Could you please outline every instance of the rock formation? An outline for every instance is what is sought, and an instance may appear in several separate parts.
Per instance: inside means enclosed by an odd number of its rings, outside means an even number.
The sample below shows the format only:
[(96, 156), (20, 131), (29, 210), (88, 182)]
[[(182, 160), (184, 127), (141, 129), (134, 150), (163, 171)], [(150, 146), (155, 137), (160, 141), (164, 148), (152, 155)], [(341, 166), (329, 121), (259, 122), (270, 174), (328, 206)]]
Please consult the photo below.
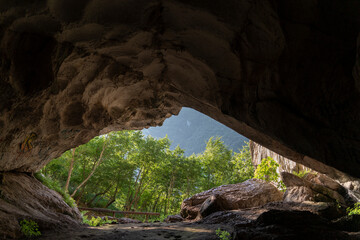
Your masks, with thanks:
[[(0, 170), (35, 171), (66, 150), (86, 142), (94, 136), (114, 130), (127, 129), (136, 129), (159, 124), (167, 117), (178, 112), (182, 106), (192, 107), (220, 121), (249, 138), (298, 162), (320, 171), (319, 161), (355, 176), (359, 176), (360, 158), (359, 132), (358, 128), (360, 99), (359, 88), (359, 53), (357, 49), (360, 21), (359, 13), (360, 7), (356, 1), (327, 1), (289, 2), (280, 0), (270, 1), (230, 1), (225, 4), (215, 1), (128, 1), (100, 0), (62, 1), (44, 1), (15, 1), (5, 2), (1, 5), (0, 88), (2, 93), (0, 101), (0, 139), (1, 143)], [(29, 142), (25, 142), (33, 132), (35, 137)], [(18, 146), (28, 145), (25, 149)]]
[(250, 139), (249, 143), (251, 155), (251, 159), (253, 164), (255, 168), (261, 163), (262, 159), (269, 157), (273, 158), (279, 165), (278, 172), (278, 173), (283, 172), (287, 172), (291, 173), (293, 172), (310, 171), (311, 169), (306, 167), (303, 165), (296, 162), (277, 153), (251, 140)]
[(39, 224), (41, 231), (48, 229), (55, 229), (59, 230), (65, 227), (69, 227), (73, 228), (80, 227), (81, 216), (77, 208), (72, 208), (66, 204), (58, 193), (46, 187), (33, 177), (22, 173), (0, 173), (0, 236), (8, 236), (14, 238), (20, 237), (20, 227), (19, 222), (24, 219), (28, 220), (32, 220)]
[(256, 239), (260, 240), (279, 239), (290, 240), (305, 239), (320, 240), (325, 239), (344, 240), (357, 239), (358, 235), (351, 235), (343, 231), (356, 229), (356, 226), (344, 226), (345, 220), (340, 219), (332, 221), (319, 214), (315, 211), (309, 211), (310, 209), (315, 210), (315, 206), (311, 206), (306, 204), (293, 204), (276, 202), (278, 203), (270, 203), (265, 206), (243, 210), (222, 211), (216, 212), (200, 220), (198, 224), (225, 224), (234, 227), (232, 239)]
[(175, 215), (171, 215), (167, 216), (165, 220), (163, 221), (168, 223), (177, 222), (182, 222), (184, 219), (181, 215), (177, 214)]
[(189, 198), (184, 200), (181, 206), (181, 217), (189, 219), (194, 219), (197, 217), (204, 217), (209, 215), (214, 212), (222, 210), (226, 210), (241, 209), (265, 205), (266, 203), (270, 202), (281, 201), (284, 194), (271, 184), (259, 179), (251, 179), (242, 183), (225, 185), (221, 186), (196, 194)]
[(333, 180), (325, 176), (325, 175), (309, 173), (302, 178), (287, 172), (282, 172), (281, 176), (286, 187), (286, 191), (284, 195), (284, 202), (301, 202), (305, 201), (324, 202), (329, 202), (336, 203), (344, 208), (351, 207), (357, 201), (349, 195), (347, 190), (339, 184)]
[[(308, 180), (315, 182), (314, 183), (332, 187), (336, 191), (341, 188), (342, 195), (346, 191), (347, 198), (354, 199), (352, 200), (360, 201), (360, 179), (352, 177), (347, 174), (329, 166), (321, 164), (322, 171), (321, 172), (325, 174), (316, 173), (316, 175), (312, 174), (309, 174), (305, 177), (312, 178)], [(292, 184), (289, 176), (294, 176), (290, 178), (293, 179), (297, 177), (287, 173), (306, 171), (317, 173), (310, 168), (306, 167), (268, 149), (253, 141), (250, 141), (250, 148), (252, 157), (252, 161), (255, 167), (261, 163), (262, 159), (269, 156), (273, 158), (280, 166), (279, 167), (278, 172), (282, 174), (281, 177), (285, 176), (285, 178), (288, 177), (288, 178), (284, 180), (291, 187)], [(309, 197), (309, 193), (311, 196), (311, 192), (305, 185), (307, 184), (298, 184), (299, 188), (296, 190), (293, 189), (299, 197), (306, 199), (305, 194)], [(300, 199), (297, 200), (301, 201)]]
[(95, 136), (114, 130), (137, 129), (160, 124), (165, 118), (178, 113), (182, 106), (192, 107), (212, 117), (251, 139), (297, 162), (321, 172), (326, 164), (355, 177), (360, 177), (360, 92), (360, 5), (358, 1), (324, 0), (293, 1), (269, 0), (190, 1), (186, 0), (47, 0), (22, 0), (0, 2), (0, 171), (34, 172), (65, 151), (88, 141)]

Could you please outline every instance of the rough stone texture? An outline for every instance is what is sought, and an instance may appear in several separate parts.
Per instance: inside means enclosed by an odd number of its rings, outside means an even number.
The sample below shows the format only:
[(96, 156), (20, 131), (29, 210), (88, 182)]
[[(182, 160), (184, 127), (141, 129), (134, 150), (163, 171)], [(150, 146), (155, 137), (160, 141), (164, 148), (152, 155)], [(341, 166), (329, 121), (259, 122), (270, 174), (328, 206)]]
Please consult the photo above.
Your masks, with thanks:
[(286, 172), (282, 172), (281, 177), (287, 189), (284, 195), (284, 202), (301, 202), (305, 201), (326, 202), (336, 202), (345, 208), (353, 205), (356, 200), (351, 198), (348, 194), (347, 190), (339, 184), (333, 180), (323, 175), (319, 174), (315, 174), (309, 173), (302, 178)]
[[(305, 179), (310, 178), (314, 179), (307, 179), (313, 182), (322, 185), (326, 185), (331, 189), (336, 191), (340, 191), (342, 195), (346, 196), (347, 200), (353, 200), (360, 201), (360, 179), (352, 177), (347, 174), (327, 165), (323, 164), (319, 165), (323, 174), (308, 174)], [(261, 160), (269, 156), (273, 158), (281, 166), (278, 168), (278, 172), (288, 172), (290, 173), (303, 171), (307, 171), (316, 172), (310, 168), (308, 168), (268, 149), (253, 141), (250, 141), (250, 148), (252, 157), (252, 161), (255, 167), (256, 166), (261, 163)], [(311, 190), (305, 187), (300, 187), (298, 193), (300, 193), (303, 191), (308, 192)], [(298, 199), (304, 196), (303, 200), (310, 200), (310, 199), (301, 194)], [(311, 196), (310, 192), (307, 196)], [(347, 194), (344, 193), (347, 191)]]
[(329, 220), (333, 219), (323, 218), (324, 209), (328, 208), (314, 205), (314, 203), (289, 203), (277, 202), (275, 203), (270, 203), (262, 207), (258, 207), (244, 210), (220, 211), (212, 214), (198, 221), (199, 224), (225, 224), (229, 226), (234, 226), (235, 230), (232, 239), (247, 240), (255, 239), (264, 240), (276, 239), (285, 240), (316, 239), (320, 240), (327, 239), (336, 239), (340, 240), (357, 239), (342, 231), (341, 227), (335, 228), (333, 223)]
[(261, 163), (262, 159), (269, 157), (271, 157), (279, 164), (278, 173), (283, 172), (289, 172), (291, 173), (293, 172), (308, 171), (312, 169), (306, 167), (303, 165), (296, 162), (277, 153), (251, 140), (249, 142), (252, 162), (255, 168)]
[(119, 224), (123, 224), (134, 223), (142, 223), (140, 220), (134, 219), (123, 217), (124, 218), (119, 218), (118, 221)]
[(175, 215), (171, 215), (167, 216), (165, 220), (164, 221), (164, 222), (171, 223), (176, 222), (180, 222), (184, 221), (184, 219), (181, 215), (177, 214)]
[(40, 231), (48, 229), (60, 229), (64, 227), (68, 227), (75, 228), (80, 226), (81, 216), (77, 208), (71, 208), (63, 201), (61, 196), (56, 192), (47, 188), (34, 178), (26, 174), (20, 173), (0, 173), (0, 236), (6, 236), (16, 238), (20, 236), (20, 227), (19, 222), (23, 219), (30, 219), (38, 223)]
[(197, 217), (199, 213), (201, 207), (204, 202), (212, 196), (216, 196), (220, 201), (217, 205), (222, 209), (228, 210), (237, 209), (241, 209), (264, 205), (269, 202), (281, 201), (284, 194), (271, 184), (259, 179), (251, 179), (242, 183), (226, 185), (223, 185), (197, 194), (189, 198), (184, 200), (181, 206), (181, 216), (188, 219), (193, 219)]
[(114, 130), (137, 129), (160, 124), (165, 118), (178, 113), (182, 106), (191, 107), (212, 117), (247, 137), (295, 161), (320, 172), (326, 169), (325, 164), (356, 177), (360, 177), (360, 69), (360, 5), (359, 1), (325, 0), (291, 1), (283, 0), (231, 0), (225, 1), (205, 0), (105, 0), (49, 1), (21, 0), (0, 2), (0, 171), (34, 172), (65, 151), (88, 141), (95, 136)]
[(337, 204), (338, 203), (324, 202), (302, 201), (304, 202), (275, 202), (269, 203), (264, 206), (265, 209), (274, 210), (290, 210), (303, 211), (307, 211), (320, 216), (329, 220), (337, 219), (343, 217), (346, 213), (345, 209), (343, 208), (339, 208)]
[(225, 210), (227, 209), (227, 200), (220, 195), (212, 195), (206, 199), (201, 205), (199, 212), (199, 217), (201, 217), (202, 218), (211, 214), (218, 211)]
[[(1, 4), (0, 13), (0, 77), (0, 88), (2, 93), (0, 99), (0, 170), (35, 171), (66, 150), (86, 142), (94, 136), (114, 130), (127, 129), (136, 129), (159, 124), (167, 117), (178, 112), (182, 106), (192, 107), (220, 121), (249, 138), (306, 166), (321, 172), (321, 162), (355, 176), (359, 176), (360, 160), (360, 137), (359, 50), (360, 4), (356, 1), (302, 1), (266, 0), (262, 1), (230, 0), (225, 3), (217, 1), (159, 0), (108, 0), (52, 1), (6, 1)], [(37, 136), (28, 150), (21, 152), (19, 147), (33, 131)]]
[(336, 229), (342, 230), (343, 231), (356, 232), (360, 232), (360, 215), (351, 215), (349, 216), (343, 216), (343, 217), (332, 221), (332, 226)]

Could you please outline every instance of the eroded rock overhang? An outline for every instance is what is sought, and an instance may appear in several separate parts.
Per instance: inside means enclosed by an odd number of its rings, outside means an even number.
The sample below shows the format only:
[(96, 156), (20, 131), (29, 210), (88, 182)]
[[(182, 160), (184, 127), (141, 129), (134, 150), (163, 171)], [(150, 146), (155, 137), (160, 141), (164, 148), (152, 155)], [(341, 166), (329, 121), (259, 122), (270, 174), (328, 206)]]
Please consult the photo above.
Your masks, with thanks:
[(243, 0), (219, 1), (83, 0), (48, 1), (6, 1), (1, 4), (0, 116), (0, 171), (35, 171), (66, 150), (86, 142), (93, 137), (113, 130), (136, 129), (161, 124), (165, 118), (178, 113), (182, 106), (191, 107), (212, 117), (251, 139), (281, 154), (310, 167), (313, 161), (319, 161), (354, 176), (360, 177), (360, 116), (359, 107), (360, 57), (358, 36), (360, 27), (360, 4), (356, 1), (247, 1)]

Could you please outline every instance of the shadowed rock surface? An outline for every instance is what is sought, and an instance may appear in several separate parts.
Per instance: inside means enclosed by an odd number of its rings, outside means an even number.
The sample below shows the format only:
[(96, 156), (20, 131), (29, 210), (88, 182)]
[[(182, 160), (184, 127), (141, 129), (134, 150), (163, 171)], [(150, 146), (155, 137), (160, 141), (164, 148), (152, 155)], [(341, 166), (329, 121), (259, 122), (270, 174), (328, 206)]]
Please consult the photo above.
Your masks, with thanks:
[(197, 222), (199, 224), (224, 224), (234, 227), (232, 239), (247, 240), (257, 239), (261, 240), (278, 239), (284, 240), (317, 239), (332, 239), (337, 240), (358, 239), (358, 236), (341, 231), (345, 229), (333, 228), (333, 223), (329, 220), (321, 215), (320, 209), (310, 203), (286, 203), (278, 202), (276, 203), (270, 203), (265, 206), (240, 210), (222, 211), (214, 213)]
[[(192, 219), (196, 218), (201, 210), (203, 210), (203, 216), (206, 216), (213, 212), (221, 210), (226, 210), (241, 209), (259, 206), (261, 206), (269, 202), (281, 201), (284, 194), (271, 184), (259, 179), (251, 179), (242, 183), (225, 185), (221, 186), (196, 194), (189, 198), (184, 200), (181, 206), (181, 215), (183, 218)], [(210, 203), (205, 206), (203, 205), (207, 200)], [(206, 208), (212, 208), (210, 209), (204, 209)]]
[(23, 219), (32, 220), (38, 223), (41, 231), (49, 229), (63, 230), (66, 231), (65, 227), (75, 229), (80, 227), (81, 216), (78, 209), (69, 207), (63, 200), (61, 195), (54, 191), (49, 189), (33, 177), (23, 173), (0, 173), (0, 236), (8, 236), (14, 238), (18, 238), (20, 235), (20, 227), (19, 222)]
[[(305, 201), (326, 202), (337, 202), (343, 206), (349, 207), (356, 202), (347, 195), (347, 191), (340, 185), (334, 181), (330, 179), (325, 176), (316, 176), (315, 174), (309, 173), (304, 177), (302, 178), (287, 172), (282, 172), (281, 177), (287, 189), (284, 195), (284, 202), (301, 202)], [(345, 199), (348, 200), (346, 203)]]
[[(114, 130), (127, 129), (137, 129), (160, 124), (167, 117), (178, 112), (182, 106), (192, 107), (216, 119), (249, 138), (287, 157), (321, 172), (321, 162), (355, 176), (360, 176), (359, 111), (360, 104), (359, 83), (360, 58), (357, 38), (360, 27), (360, 4), (356, 1), (248, 1), (229, 1), (225, 4), (217, 1), (110, 1), (93, 0), (74, 4), (69, 1), (27, 1), (7, 2), (1, 5), (0, 84), (1, 91), (0, 108), (1, 144), (0, 169), (6, 171), (14, 170), (31, 172), (37, 170), (66, 150), (89, 141), (94, 136)], [(25, 152), (18, 147), (34, 132), (36, 136)]]

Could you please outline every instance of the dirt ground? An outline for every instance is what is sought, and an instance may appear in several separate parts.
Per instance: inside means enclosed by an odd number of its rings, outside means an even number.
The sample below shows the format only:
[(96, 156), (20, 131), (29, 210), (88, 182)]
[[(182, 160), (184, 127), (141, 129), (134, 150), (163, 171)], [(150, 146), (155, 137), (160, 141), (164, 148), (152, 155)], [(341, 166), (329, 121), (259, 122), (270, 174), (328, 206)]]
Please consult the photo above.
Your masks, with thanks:
[(99, 239), (114, 240), (116, 239), (133, 240), (149, 239), (150, 240), (164, 240), (162, 239), (171, 240), (206, 240), (219, 239), (215, 234), (216, 229), (220, 228), (229, 232), (232, 233), (233, 229), (229, 226), (217, 224), (201, 224), (181, 222), (181, 223), (159, 223), (122, 224), (110, 224), (99, 227), (86, 227), (79, 229), (69, 230), (65, 232), (58, 233), (52, 232), (43, 232), (41, 239), (57, 240), (84, 239)]

